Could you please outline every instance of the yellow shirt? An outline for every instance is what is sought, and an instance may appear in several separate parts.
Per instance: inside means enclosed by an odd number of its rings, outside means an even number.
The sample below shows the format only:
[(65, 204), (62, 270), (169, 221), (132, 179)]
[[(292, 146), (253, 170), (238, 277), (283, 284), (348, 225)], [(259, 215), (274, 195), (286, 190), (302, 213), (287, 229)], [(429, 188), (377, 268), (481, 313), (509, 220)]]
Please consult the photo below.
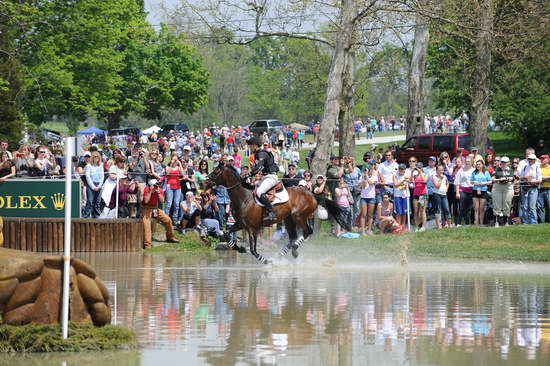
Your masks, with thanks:
[[(548, 165), (548, 166), (544, 168), (541, 165), (541, 175), (544, 177), (550, 177), (550, 165)], [(547, 181), (543, 183), (541, 185), (542, 188), (550, 188), (550, 181)]]

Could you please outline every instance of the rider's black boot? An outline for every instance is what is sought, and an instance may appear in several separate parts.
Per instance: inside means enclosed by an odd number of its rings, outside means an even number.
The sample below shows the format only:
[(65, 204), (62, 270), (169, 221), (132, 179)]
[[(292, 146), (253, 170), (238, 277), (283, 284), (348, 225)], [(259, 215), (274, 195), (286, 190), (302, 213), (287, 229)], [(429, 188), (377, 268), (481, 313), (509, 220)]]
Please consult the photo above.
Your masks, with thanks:
[(278, 218), (277, 217), (273, 211), (273, 207), (272, 207), (271, 203), (267, 197), (265, 193), (259, 196), (259, 201), (263, 204), (265, 208), (267, 213), (265, 217), (264, 216), (264, 221), (274, 221)]

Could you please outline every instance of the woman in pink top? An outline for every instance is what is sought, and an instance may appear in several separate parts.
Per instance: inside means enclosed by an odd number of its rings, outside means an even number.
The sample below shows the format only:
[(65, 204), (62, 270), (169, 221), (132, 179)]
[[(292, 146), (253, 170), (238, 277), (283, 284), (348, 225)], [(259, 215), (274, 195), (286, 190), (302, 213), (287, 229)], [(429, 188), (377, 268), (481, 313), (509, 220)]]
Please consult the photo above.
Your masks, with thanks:
[[(342, 176), (339, 180), (338, 186), (335, 190), (336, 200), (337, 204), (342, 208), (343, 213), (347, 222), (351, 221), (351, 214), (349, 196), (349, 189), (343, 177)], [(340, 230), (340, 226), (336, 224), (336, 232), (335, 232), (338, 237), (342, 234)]]
[(418, 162), (415, 167), (412, 171), (412, 179), (414, 183), (413, 196), (414, 221), (417, 227), (417, 231), (424, 231), (426, 226), (427, 219), (426, 214), (427, 196), (427, 192), (426, 187), (428, 179), (427, 175), (423, 172), (423, 163)]
[(242, 157), (239, 153), (238, 148), (237, 146), (234, 146), (233, 151), (234, 151), (232, 155), (232, 156), (234, 160), (234, 167), (238, 169), (241, 169), (242, 161)]
[(172, 219), (174, 223), (177, 222), (178, 211), (181, 195), (181, 186), (180, 181), (183, 170), (181, 163), (177, 156), (173, 156), (169, 165), (166, 170), (168, 176), (167, 180), (166, 193), (166, 204), (164, 210), (165, 214), (169, 216), (172, 209)]

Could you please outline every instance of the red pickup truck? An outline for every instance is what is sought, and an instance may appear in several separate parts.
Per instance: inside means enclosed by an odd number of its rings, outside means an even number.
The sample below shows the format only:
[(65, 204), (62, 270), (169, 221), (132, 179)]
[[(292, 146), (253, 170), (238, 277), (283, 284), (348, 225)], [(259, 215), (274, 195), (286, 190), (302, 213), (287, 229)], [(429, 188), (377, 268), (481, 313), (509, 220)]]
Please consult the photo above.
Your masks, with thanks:
[[(456, 154), (456, 151), (460, 148), (464, 156), (468, 155), (470, 151), (470, 135), (467, 133), (459, 133), (457, 134), (430, 134), (415, 136), (411, 137), (401, 146), (396, 149), (395, 153), (396, 159), (399, 163), (403, 163), (407, 164), (409, 157), (414, 156), (421, 162), (427, 163), (429, 157), (434, 156), (438, 157), (444, 151), (448, 152), (452, 159)], [(490, 140), (487, 139), (486, 151), (495, 154), (495, 151)]]

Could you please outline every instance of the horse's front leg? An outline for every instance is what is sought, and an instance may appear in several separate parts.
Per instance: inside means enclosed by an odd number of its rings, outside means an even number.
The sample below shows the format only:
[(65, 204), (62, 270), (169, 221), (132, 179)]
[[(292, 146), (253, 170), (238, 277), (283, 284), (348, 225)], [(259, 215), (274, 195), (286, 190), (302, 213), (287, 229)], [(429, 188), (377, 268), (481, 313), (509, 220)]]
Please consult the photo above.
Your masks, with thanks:
[(289, 250), (293, 248), (293, 244), (297, 237), (296, 225), (295, 224), (291, 216), (288, 216), (285, 220), (285, 227), (289, 236), (289, 243), (280, 250), (282, 251), (278, 254), (283, 257), (287, 254)]
[(243, 229), (243, 225), (238, 222), (236, 222), (230, 229), (229, 231), (224, 234), (227, 244), (230, 249), (236, 250), (240, 253), (246, 253), (246, 249), (245, 248), (238, 245), (238, 241), (237, 239), (233, 239), (231, 238), (231, 234)]
[(250, 251), (253, 256), (262, 264), (270, 264), (271, 262), (270, 260), (266, 258), (262, 255), (258, 253), (257, 253), (256, 249), (257, 239), (257, 232), (253, 232), (250, 230), (248, 231), (249, 235)]

